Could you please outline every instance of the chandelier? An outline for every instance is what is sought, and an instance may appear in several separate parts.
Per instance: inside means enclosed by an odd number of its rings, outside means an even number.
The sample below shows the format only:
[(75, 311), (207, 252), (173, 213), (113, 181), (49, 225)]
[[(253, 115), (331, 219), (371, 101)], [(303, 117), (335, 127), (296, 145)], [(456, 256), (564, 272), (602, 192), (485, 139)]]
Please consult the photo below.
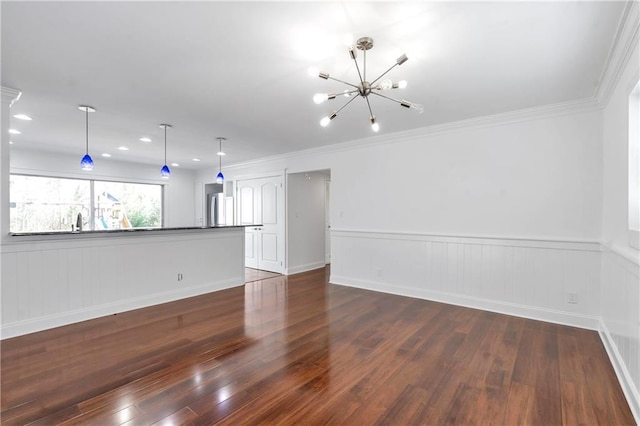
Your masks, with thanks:
[[(373, 114), (369, 98), (371, 94), (384, 98), (397, 103), (406, 108), (412, 108), (422, 113), (424, 109), (422, 105), (413, 103), (403, 99), (399, 100), (381, 93), (390, 89), (405, 88), (408, 83), (403, 80), (395, 83), (387, 79), (381, 81), (379, 80), (395, 67), (401, 65), (408, 60), (406, 54), (401, 55), (393, 65), (371, 82), (367, 81), (367, 70), (366, 55), (367, 51), (374, 47), (373, 39), (369, 37), (362, 37), (357, 40), (355, 46), (350, 46), (348, 50), (351, 59), (353, 59), (360, 81), (356, 84), (349, 83), (330, 76), (328, 73), (320, 72), (319, 77), (326, 80), (332, 80), (337, 81), (351, 87), (351, 89), (346, 89), (341, 93), (319, 93), (314, 95), (313, 99), (316, 104), (320, 104), (328, 100), (334, 99), (339, 95), (352, 98), (342, 106), (327, 116), (321, 119), (320, 125), (325, 128), (337, 115), (342, 110), (360, 95), (366, 101), (370, 116), (371, 127), (374, 132), (379, 131), (379, 125), (374, 114)], [(363, 70), (361, 71), (357, 61), (355, 48), (363, 51)]]

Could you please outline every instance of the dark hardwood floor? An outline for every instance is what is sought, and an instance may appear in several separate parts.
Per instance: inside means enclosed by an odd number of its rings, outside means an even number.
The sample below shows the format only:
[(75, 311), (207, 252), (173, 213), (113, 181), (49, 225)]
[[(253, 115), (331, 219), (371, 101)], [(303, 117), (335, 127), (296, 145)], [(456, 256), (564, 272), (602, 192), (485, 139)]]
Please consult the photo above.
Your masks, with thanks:
[(282, 274), (251, 268), (245, 268), (245, 283), (276, 277)]
[(282, 276), (249, 283), (245, 286), (2, 341), (1, 424), (81, 424), (88, 425), (213, 424), (391, 424), (571, 425), (584, 424), (621, 425), (635, 423), (602, 345), (596, 332), (443, 304), (327, 284), (328, 272), (324, 269), (287, 277)]

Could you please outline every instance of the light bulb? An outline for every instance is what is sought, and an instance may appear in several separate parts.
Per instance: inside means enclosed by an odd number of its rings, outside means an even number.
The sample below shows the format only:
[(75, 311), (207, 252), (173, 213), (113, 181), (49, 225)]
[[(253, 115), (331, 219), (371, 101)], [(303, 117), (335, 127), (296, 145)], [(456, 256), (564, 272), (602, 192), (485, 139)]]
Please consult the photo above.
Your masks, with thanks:
[(372, 130), (375, 132), (378, 132), (379, 130), (379, 125), (376, 120), (375, 116), (371, 116), (370, 118)]
[(329, 117), (325, 117), (321, 119), (320, 124), (323, 127), (327, 127), (331, 120)]
[(412, 103), (408, 101), (404, 100), (403, 99), (400, 103), (402, 107), (411, 108), (416, 110), (420, 113), (424, 113), (424, 109), (423, 105), (419, 104)]
[(405, 80), (400, 80), (398, 83), (398, 88), (403, 89), (407, 87), (407, 81)]
[(346, 88), (343, 92), (343, 96), (346, 97), (350, 97), (354, 94), (352, 93), (347, 89)]
[(379, 87), (380, 90), (388, 90), (392, 88), (393, 86), (393, 84), (391, 80), (390, 79), (386, 79), (382, 81), (381, 81), (378, 87)]
[(327, 94), (318, 93), (313, 96), (313, 100), (315, 104), (320, 104), (324, 102), (329, 98), (328, 94)]

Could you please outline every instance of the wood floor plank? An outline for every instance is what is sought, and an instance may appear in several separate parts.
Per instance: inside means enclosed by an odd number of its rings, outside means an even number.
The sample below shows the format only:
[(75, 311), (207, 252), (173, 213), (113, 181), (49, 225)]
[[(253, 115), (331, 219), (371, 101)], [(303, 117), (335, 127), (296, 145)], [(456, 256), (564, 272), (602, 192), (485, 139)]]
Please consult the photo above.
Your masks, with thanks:
[(633, 424), (633, 418), (597, 332), (438, 303), (329, 284), (329, 267), (287, 277), (250, 271), (248, 277), (256, 280), (243, 286), (1, 341), (0, 413), (2, 425), (47, 424), (77, 425), (226, 424), (391, 424), (539, 425), (544, 424)]

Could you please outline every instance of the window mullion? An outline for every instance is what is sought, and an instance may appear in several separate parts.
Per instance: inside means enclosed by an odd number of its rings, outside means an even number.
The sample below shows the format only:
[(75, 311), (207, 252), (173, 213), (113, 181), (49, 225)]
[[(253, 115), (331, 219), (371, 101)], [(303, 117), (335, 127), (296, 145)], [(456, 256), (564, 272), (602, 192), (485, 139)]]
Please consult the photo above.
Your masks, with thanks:
[(94, 180), (90, 180), (90, 200), (89, 219), (88, 217), (89, 223), (89, 229), (91, 230), (95, 230), (95, 201)]

